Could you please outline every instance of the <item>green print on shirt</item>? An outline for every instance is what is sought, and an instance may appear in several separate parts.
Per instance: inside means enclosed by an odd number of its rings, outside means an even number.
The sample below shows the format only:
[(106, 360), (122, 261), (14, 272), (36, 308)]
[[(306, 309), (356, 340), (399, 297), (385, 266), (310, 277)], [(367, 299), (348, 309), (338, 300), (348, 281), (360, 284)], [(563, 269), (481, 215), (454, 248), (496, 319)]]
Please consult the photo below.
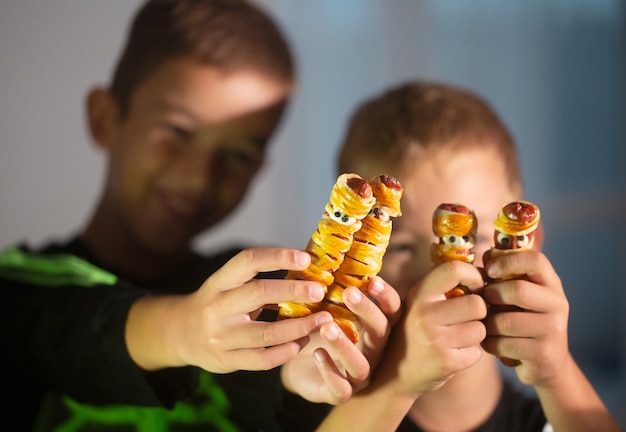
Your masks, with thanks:
[(118, 282), (116, 276), (71, 254), (38, 254), (26, 252), (16, 247), (5, 249), (0, 255), (0, 276), (14, 281), (41, 286), (55, 286), (72, 285), (89, 287), (97, 284), (112, 285)]
[(213, 382), (212, 375), (203, 371), (200, 376), (200, 382), (196, 394), (204, 396), (202, 405), (180, 402), (171, 410), (160, 408), (148, 408), (122, 405), (112, 406), (93, 406), (79, 403), (68, 397), (64, 397), (64, 402), (70, 413), (70, 418), (53, 430), (57, 432), (75, 432), (83, 430), (91, 430), (95, 424), (102, 426), (107, 425), (111, 429), (129, 430), (130, 425), (135, 432), (164, 432), (176, 430), (176, 425), (210, 426), (209, 430), (218, 430), (224, 432), (237, 432), (238, 428), (229, 421), (227, 417), (229, 402), (223, 390)]

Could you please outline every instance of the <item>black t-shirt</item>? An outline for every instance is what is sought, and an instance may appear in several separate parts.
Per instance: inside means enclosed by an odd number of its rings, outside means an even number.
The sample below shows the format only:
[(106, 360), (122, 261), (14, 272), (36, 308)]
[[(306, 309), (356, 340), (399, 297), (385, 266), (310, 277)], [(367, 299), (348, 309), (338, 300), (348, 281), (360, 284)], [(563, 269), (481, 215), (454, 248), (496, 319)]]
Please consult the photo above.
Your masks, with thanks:
[[(527, 394), (519, 389), (513, 387), (511, 383), (505, 380), (501, 397), (499, 403), (489, 419), (482, 425), (472, 432), (542, 432), (546, 424), (546, 419), (539, 401), (537, 398)], [(425, 432), (408, 417), (405, 417), (397, 429), (397, 432)]]
[[(233, 248), (209, 257), (195, 256), (184, 274), (183, 283), (162, 282), (158, 285), (138, 285), (120, 275), (112, 275), (76, 238), (66, 243), (49, 245), (38, 251), (31, 251), (25, 246), (4, 251), (0, 265), (0, 287), (3, 293), (2, 312), (2, 338), (5, 343), (2, 364), (4, 383), (3, 423), (15, 425), (16, 430), (31, 430), (33, 422), (37, 417), (36, 430), (51, 430), (54, 425), (62, 425), (68, 430), (140, 430), (134, 425), (141, 424), (145, 427), (152, 422), (163, 430), (215, 430), (266, 431), (291, 430), (280, 426), (277, 418), (283, 393), (278, 368), (264, 372), (236, 372), (228, 374), (211, 374), (192, 367), (172, 368), (150, 373), (142, 372), (132, 361), (125, 347), (124, 328), (129, 308), (138, 297), (150, 292), (187, 292), (197, 289), (207, 278), (243, 248)], [(262, 274), (268, 278), (284, 277), (282, 272)], [(272, 320), (274, 316), (270, 312), (261, 319)], [(311, 410), (319, 406), (311, 403)]]

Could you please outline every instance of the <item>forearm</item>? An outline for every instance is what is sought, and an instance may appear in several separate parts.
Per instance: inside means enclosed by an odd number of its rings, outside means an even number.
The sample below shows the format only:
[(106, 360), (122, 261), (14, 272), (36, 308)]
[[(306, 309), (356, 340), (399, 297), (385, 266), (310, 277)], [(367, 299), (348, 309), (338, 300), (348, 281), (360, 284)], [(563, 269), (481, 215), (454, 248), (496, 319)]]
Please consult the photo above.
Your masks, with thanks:
[[(161, 374), (156, 384), (141, 371), (129, 356), (124, 336), (124, 329), (130, 307), (143, 292), (127, 286), (121, 287), (96, 286), (90, 287), (42, 287), (19, 284), (13, 285), (4, 280), (2, 287), (7, 302), (3, 314), (3, 329), (6, 333), (7, 348), (12, 354), (16, 367), (48, 386), (81, 402), (94, 403), (129, 403), (149, 406), (172, 405), (180, 391), (172, 392), (162, 383)], [(180, 369), (170, 381), (191, 386), (195, 385), (193, 371)]]
[(620, 429), (596, 391), (572, 358), (570, 357), (565, 368), (566, 373), (561, 374), (559, 380), (548, 387), (536, 387), (537, 393), (547, 418), (556, 432), (564, 431), (571, 432), (593, 432), (598, 431), (609, 432), (613, 431), (619, 432)]
[(344, 403), (336, 406), (332, 410), (319, 427), (316, 432), (332, 432), (340, 430), (355, 430), (367, 432), (395, 431), (419, 395), (406, 395), (396, 392), (392, 383), (386, 383), (381, 378), (377, 382), (373, 381), (369, 386)]
[(176, 327), (182, 321), (174, 316), (180, 316), (181, 304), (184, 300), (183, 296), (148, 296), (137, 299), (131, 307), (129, 311), (125, 329), (125, 335), (126, 345), (130, 356), (137, 366), (146, 371), (154, 371), (166, 368), (187, 366), (178, 355), (178, 343), (182, 342), (176, 335)]

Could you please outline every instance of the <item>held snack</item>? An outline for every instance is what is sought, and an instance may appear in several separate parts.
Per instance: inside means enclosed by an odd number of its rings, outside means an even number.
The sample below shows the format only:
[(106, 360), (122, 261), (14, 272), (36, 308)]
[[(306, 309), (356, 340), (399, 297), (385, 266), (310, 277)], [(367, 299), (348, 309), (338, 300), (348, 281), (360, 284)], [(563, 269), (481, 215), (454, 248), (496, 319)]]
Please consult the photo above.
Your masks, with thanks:
[(352, 244), (342, 263), (334, 275), (334, 282), (330, 285), (322, 308), (331, 312), (335, 321), (350, 340), (354, 343), (358, 342), (360, 324), (357, 317), (346, 307), (343, 301), (343, 290), (349, 286), (354, 286), (362, 290), (379, 271), (382, 265), (382, 260), (388, 246), (392, 228), (392, 218), (401, 216), (400, 201), (403, 191), (401, 184), (397, 179), (385, 174), (374, 176), (369, 182), (376, 202), (367, 216), (363, 219), (361, 228), (354, 234)]
[[(538, 226), (540, 218), (540, 213), (539, 209), (535, 204), (525, 201), (514, 201), (507, 204), (502, 207), (494, 224), (494, 238), (495, 246), (490, 250), (486, 261), (498, 256), (509, 253), (513, 253), (533, 249), (535, 238), (535, 231)], [(503, 358), (501, 360), (504, 365), (514, 367), (522, 363), (518, 360)], [(491, 306), (491, 309), (496, 311), (517, 310), (516, 306), (509, 306), (497, 307)], [(519, 275), (508, 275), (498, 280), (507, 280), (519, 277)]]
[[(308, 268), (300, 271), (289, 271), (285, 279), (291, 279), (310, 280), (320, 282), (324, 287), (328, 287), (334, 280), (333, 274), (344, 260), (344, 256), (352, 244), (354, 233), (361, 228), (361, 221), (369, 212), (375, 201), (371, 187), (368, 182), (356, 174), (346, 173), (339, 176), (332, 190), (324, 212), (316, 230), (312, 234), (305, 250), (311, 255), (311, 262)], [(307, 303), (285, 302), (279, 304), (279, 318), (306, 316), (320, 309), (322, 303)]]
[[(474, 211), (462, 204), (450, 203), (442, 203), (436, 209), (433, 214), (432, 227), (434, 235), (439, 238), (439, 242), (431, 245), (431, 262), (436, 265), (453, 260), (460, 260), (469, 263), (473, 263), (476, 255), (471, 251), (475, 244), (475, 240), (477, 229), (477, 220)], [(447, 298), (457, 297), (466, 294), (471, 293), (469, 289), (463, 285), (459, 285), (446, 293)]]

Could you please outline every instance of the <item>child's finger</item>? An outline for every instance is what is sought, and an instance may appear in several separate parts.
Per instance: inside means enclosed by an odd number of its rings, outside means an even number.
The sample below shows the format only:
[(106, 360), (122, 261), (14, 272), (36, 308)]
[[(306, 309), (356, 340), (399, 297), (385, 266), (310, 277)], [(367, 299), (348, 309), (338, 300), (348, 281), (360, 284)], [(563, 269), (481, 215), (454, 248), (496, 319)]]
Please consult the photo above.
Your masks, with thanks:
[(566, 298), (561, 290), (551, 290), (547, 287), (532, 282), (523, 278), (515, 279), (491, 283), (486, 286), (482, 295), (487, 303), (493, 306), (511, 305), (528, 311), (539, 312), (548, 312), (568, 309)]
[(368, 293), (377, 303), (379, 308), (387, 317), (390, 326), (395, 325), (401, 317), (402, 313), (402, 303), (399, 293), (383, 279), (377, 276), (372, 280), (368, 286)]
[(323, 300), (325, 293), (324, 289), (319, 283), (311, 281), (284, 279), (253, 279), (236, 289), (232, 289), (222, 293), (223, 309), (224, 315), (230, 315), (245, 314), (263, 307), (267, 305), (273, 305), (282, 302), (318, 303)]
[(370, 365), (368, 361), (353, 342), (347, 337), (335, 323), (329, 323), (323, 325), (320, 329), (320, 334), (326, 343), (326, 347), (333, 359), (341, 365), (352, 380), (359, 382), (368, 378), (370, 371)]
[(258, 371), (269, 370), (282, 365), (295, 357), (300, 351), (304, 344), (299, 341), (292, 341), (285, 343), (265, 348), (253, 348), (230, 351), (226, 356), (226, 362), (224, 373), (240, 370)]
[[(223, 335), (220, 339), (224, 350), (235, 350), (249, 348), (266, 348), (279, 345), (298, 340), (307, 336), (324, 324), (332, 321), (332, 316), (327, 312), (319, 312), (307, 316), (282, 320), (271, 322), (244, 320), (239, 325), (237, 323), (229, 329), (227, 335)], [(240, 318), (233, 318), (236, 320)]]
[(532, 250), (506, 254), (504, 254), (496, 258), (486, 264), (485, 271), (489, 278), (498, 279), (513, 275), (522, 275), (528, 280), (539, 285), (549, 287), (561, 287), (561, 281), (548, 259), (543, 253)]
[(436, 309), (434, 309), (430, 315), (430, 319), (436, 324), (444, 326), (454, 325), (464, 323), (470, 321), (475, 321), (484, 319), (487, 315), (487, 305), (482, 297), (477, 295), (466, 295), (448, 299), (444, 301), (437, 302)]
[(484, 350), (494, 355), (499, 358), (513, 359), (522, 361), (533, 356), (536, 350), (536, 341), (534, 338), (514, 337), (492, 336), (487, 336), (481, 344)]
[(480, 271), (476, 267), (471, 264), (459, 261), (449, 261), (436, 266), (425, 277), (422, 284), (424, 291), (421, 295), (435, 296), (445, 298), (445, 293), (458, 286), (462, 285), (468, 288), (473, 292), (477, 292), (481, 290), (484, 284)]
[(389, 327), (387, 317), (375, 302), (368, 298), (365, 294), (355, 287), (347, 287), (344, 291), (343, 296), (343, 300), (346, 305), (358, 318), (366, 333), (368, 338), (374, 343), (387, 335)]
[(537, 338), (543, 336), (547, 333), (554, 327), (554, 319), (546, 314), (523, 311), (516, 311), (512, 312), (502, 312), (491, 315), (484, 321), (488, 336), (526, 337)]
[(280, 270), (301, 270), (306, 268), (310, 263), (311, 256), (305, 251), (295, 249), (281, 248), (249, 248), (240, 252), (232, 258), (220, 269), (211, 276), (204, 285), (210, 284), (215, 289), (221, 291), (225, 291), (242, 285), (256, 276), (259, 272), (268, 272)]
[(346, 401), (353, 394), (353, 388), (351, 384), (337, 367), (336, 363), (324, 349), (318, 348), (313, 354), (316, 365), (322, 379), (326, 388), (326, 394), (329, 396), (325, 399), (327, 403), (336, 404)]

